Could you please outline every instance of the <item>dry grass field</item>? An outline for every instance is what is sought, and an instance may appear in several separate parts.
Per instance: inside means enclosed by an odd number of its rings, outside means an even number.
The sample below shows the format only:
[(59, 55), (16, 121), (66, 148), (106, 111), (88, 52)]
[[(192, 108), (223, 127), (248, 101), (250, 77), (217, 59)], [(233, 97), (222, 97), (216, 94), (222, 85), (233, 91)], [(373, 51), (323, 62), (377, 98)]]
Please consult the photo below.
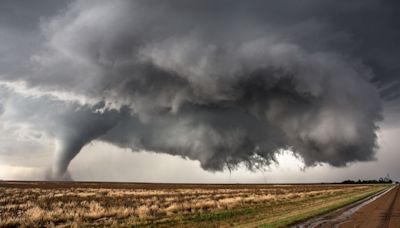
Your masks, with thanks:
[(97, 226), (113, 226), (168, 227), (172, 226), (183, 227), (203, 226), (208, 227), (238, 226), (253, 227), (257, 226), (274, 227), (284, 226), (340, 207), (382, 190), (388, 186), (384, 185), (350, 185), (328, 184), (293, 185), (212, 185), (170, 184), (98, 183), (58, 182), (0, 182), (0, 227), (29, 226), (70, 226), (74, 227)]

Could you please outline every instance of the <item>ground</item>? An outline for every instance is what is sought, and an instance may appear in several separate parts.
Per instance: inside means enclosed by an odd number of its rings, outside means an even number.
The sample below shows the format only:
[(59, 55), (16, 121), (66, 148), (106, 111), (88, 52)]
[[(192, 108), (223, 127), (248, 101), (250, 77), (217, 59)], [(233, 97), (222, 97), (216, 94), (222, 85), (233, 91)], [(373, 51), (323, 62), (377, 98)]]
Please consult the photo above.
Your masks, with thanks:
[(388, 185), (352, 185), (330, 184), (278, 185), (242, 184), (231, 185), (191, 184), (151, 184), (129, 183), (94, 183), (72, 182), (4, 182), (0, 183), (0, 226), (4, 227), (21, 226), (52, 226), (56, 225), (79, 226), (113, 226), (168, 227), (172, 226), (185, 227), (221, 227), (228, 226), (259, 227), (276, 227), (289, 225), (324, 213), (354, 202), (388, 188)]
[(383, 193), (363, 203), (358, 206), (336, 211), (318, 218), (314, 221), (310, 221), (303, 227), (327, 228), (331, 227), (348, 228), (360, 227), (371, 228), (379, 227), (395, 228), (400, 227), (400, 188), (397, 184)]

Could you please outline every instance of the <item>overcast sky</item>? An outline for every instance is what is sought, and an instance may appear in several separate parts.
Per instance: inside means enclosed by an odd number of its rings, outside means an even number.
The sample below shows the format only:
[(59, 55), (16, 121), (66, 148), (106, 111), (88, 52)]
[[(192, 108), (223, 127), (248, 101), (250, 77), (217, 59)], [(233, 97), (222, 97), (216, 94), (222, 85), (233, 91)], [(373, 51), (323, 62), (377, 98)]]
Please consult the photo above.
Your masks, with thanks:
[(4, 0), (0, 5), (0, 179), (132, 181), (151, 182), (323, 182), (377, 178), (390, 174), (393, 179), (400, 179), (398, 140), (400, 129), (399, 89), (400, 57), (400, 4), (394, 0), (357, 0), (349, 2), (329, 0), (273, 1), (184, 0), (112, 1), (46, 0), (34, 1)]

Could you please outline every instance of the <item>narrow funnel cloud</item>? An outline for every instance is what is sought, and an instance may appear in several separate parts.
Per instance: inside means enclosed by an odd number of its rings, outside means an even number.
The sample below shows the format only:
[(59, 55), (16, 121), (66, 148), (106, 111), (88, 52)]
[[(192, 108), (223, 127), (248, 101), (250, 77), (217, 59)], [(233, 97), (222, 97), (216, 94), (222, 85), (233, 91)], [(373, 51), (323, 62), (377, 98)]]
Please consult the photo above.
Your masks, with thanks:
[(52, 179), (68, 179), (67, 172), (68, 167), (71, 160), (77, 155), (84, 145), (82, 142), (73, 142), (65, 140), (57, 143), (56, 150), (54, 156), (54, 161), (52, 169), (51, 177), (48, 178)]
[(69, 179), (68, 166), (84, 146), (97, 139), (133, 151), (144, 150), (175, 155), (199, 161), (203, 169), (214, 171), (234, 168), (240, 164), (246, 164), (249, 169), (263, 167), (276, 160), (276, 154), (283, 149), (289, 149), (304, 160), (306, 167), (324, 163), (334, 166), (345, 166), (353, 162), (374, 160), (377, 147), (378, 122), (382, 119), (382, 102), (397, 99), (398, 78), (392, 76), (400, 72), (392, 63), (398, 55), (388, 43), (380, 43), (375, 35), (371, 36), (353, 15), (371, 15), (371, 22), (387, 37), (398, 35), (398, 31), (378, 25), (400, 15), (391, 10), (397, 2), (373, 0), (346, 3), (311, 0), (295, 2), (283, 0), (278, 2), (209, 0), (197, 1), (176, 0), (168, 1), (153, 0), (143, 1), (115, 0), (84, 1), (78, 0), (69, 3), (54, 15), (41, 19), (37, 46), (21, 66), (8, 65), (5, 72), (0, 75), (0, 89), (3, 114), (1, 118), (5, 121), (22, 123), (44, 132), (55, 139), (57, 143), (50, 179)]
[(59, 128), (60, 130), (55, 131), (56, 143), (56, 150), (54, 156), (54, 161), (51, 174), (48, 178), (53, 179), (70, 179), (69, 175), (67, 171), (69, 165), (71, 161), (80, 151), (84, 146), (107, 132), (116, 124), (117, 118), (114, 116), (117, 112), (99, 113), (99, 109), (104, 107), (104, 103), (100, 102), (92, 107), (80, 110), (74, 110), (73, 113), (68, 113), (68, 117), (62, 115), (57, 117), (62, 124)]

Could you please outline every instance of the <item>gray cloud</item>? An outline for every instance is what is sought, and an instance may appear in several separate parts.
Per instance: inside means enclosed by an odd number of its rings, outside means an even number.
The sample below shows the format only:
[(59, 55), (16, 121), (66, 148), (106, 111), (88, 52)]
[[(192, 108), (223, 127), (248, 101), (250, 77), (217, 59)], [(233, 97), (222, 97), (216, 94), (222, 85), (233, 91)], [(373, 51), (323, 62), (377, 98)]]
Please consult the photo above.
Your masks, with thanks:
[[(52, 175), (61, 178), (66, 172), (69, 163), (86, 144), (93, 140), (103, 140), (124, 148), (141, 149), (181, 156), (200, 161), (203, 168), (209, 170), (221, 170), (226, 167), (233, 168), (243, 161), (251, 168), (270, 164), (278, 150), (290, 148), (310, 166), (321, 162), (336, 166), (344, 166), (351, 162), (375, 159), (377, 122), (381, 119), (381, 97), (388, 99), (397, 98), (396, 89), (398, 84), (395, 47), (390, 45), (391, 37), (398, 35), (398, 31), (390, 26), (378, 28), (388, 42), (380, 42), (381, 38), (371, 32), (367, 26), (360, 26), (359, 15), (377, 26), (393, 21), (396, 12), (392, 8), (396, 2), (371, 0), (348, 3), (324, 2), (308, 0), (294, 3), (290, 1), (269, 2), (261, 1), (245, 2), (235, 1), (122, 1), (75, 1), (58, 9), (58, 15), (43, 19), (35, 31), (39, 31), (37, 48), (28, 52), (12, 53), (20, 59), (17, 65), (8, 65), (0, 79), (8, 84), (3, 89), (8, 100), (4, 106), (4, 121), (24, 122), (56, 138), (58, 143)], [(27, 22), (19, 22), (8, 27), (36, 26)], [(18, 90), (15, 85), (23, 81), (27, 87)]]

